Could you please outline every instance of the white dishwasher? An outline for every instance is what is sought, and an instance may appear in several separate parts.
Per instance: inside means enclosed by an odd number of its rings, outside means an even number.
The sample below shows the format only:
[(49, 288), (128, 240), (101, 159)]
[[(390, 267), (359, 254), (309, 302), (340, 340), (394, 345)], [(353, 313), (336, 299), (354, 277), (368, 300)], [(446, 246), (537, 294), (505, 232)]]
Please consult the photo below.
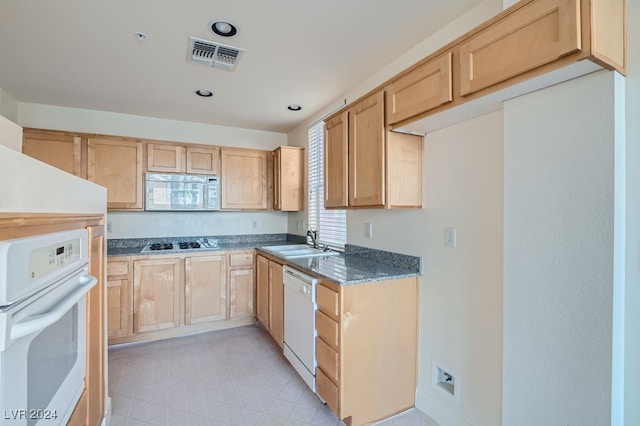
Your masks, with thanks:
[(316, 365), (315, 350), (315, 338), (316, 334), (315, 323), (315, 312), (317, 308), (316, 299), (316, 289), (317, 279), (288, 266), (283, 266), (284, 297), (284, 355), (289, 361), (309, 387), (315, 392), (315, 369)]

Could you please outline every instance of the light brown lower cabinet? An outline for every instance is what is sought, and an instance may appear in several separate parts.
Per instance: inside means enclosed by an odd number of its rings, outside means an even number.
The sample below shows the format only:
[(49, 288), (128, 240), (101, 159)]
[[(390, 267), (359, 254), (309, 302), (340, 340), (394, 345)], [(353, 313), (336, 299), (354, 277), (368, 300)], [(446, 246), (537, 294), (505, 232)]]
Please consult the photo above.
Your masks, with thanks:
[(131, 277), (130, 273), (131, 269), (130, 260), (125, 257), (123, 258), (109, 258), (107, 262), (107, 302), (108, 334), (109, 338), (114, 337), (131, 335), (133, 332), (133, 321), (132, 316), (133, 312), (132, 297)]
[(281, 348), (283, 346), (284, 326), (284, 300), (283, 277), (283, 265), (273, 260), (270, 260), (263, 256), (257, 254), (257, 316), (259, 320), (278, 344)]
[(233, 270), (229, 272), (230, 282), (229, 293), (230, 291), (230, 304), (229, 317), (234, 318), (254, 316), (254, 291), (255, 287), (254, 280), (254, 269), (246, 269), (244, 270)]
[(195, 332), (226, 328), (254, 323), (255, 265), (253, 249), (234, 252), (207, 252), (186, 256), (166, 255), (114, 257), (108, 259), (108, 299), (107, 306), (109, 313), (108, 329), (109, 333), (109, 344), (115, 344), (172, 337)]
[(269, 326), (269, 260), (263, 256), (259, 255), (256, 255), (256, 262), (257, 266), (256, 275), (256, 316), (258, 321), (268, 330)]
[(181, 267), (181, 260), (177, 258), (159, 259), (154, 258), (146, 260), (134, 260), (134, 276), (133, 280), (134, 294), (133, 331), (136, 333), (180, 326), (180, 289), (182, 281)]
[(320, 281), (316, 293), (318, 308), (316, 315), (316, 327), (318, 336), (316, 342), (316, 384), (317, 392), (332, 410), (348, 425), (363, 425), (385, 418), (414, 406), (415, 398), (417, 366), (417, 278), (402, 279), (343, 286), (324, 280)]
[(190, 324), (225, 319), (227, 314), (227, 282), (226, 255), (214, 255), (214, 256), (185, 257), (185, 324)]

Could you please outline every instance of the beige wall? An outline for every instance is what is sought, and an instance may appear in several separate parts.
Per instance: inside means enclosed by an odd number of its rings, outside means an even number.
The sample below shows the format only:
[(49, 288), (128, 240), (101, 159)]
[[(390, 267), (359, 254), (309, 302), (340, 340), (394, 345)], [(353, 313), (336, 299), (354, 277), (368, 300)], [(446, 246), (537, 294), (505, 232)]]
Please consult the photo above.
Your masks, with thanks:
[(612, 330), (615, 241), (614, 225), (615, 177), (614, 72), (602, 71), (505, 102), (504, 197), (504, 284), (503, 424), (508, 425), (534, 426), (542, 424), (603, 425), (611, 422)]
[(625, 262), (624, 279), (625, 283), (623, 299), (618, 302), (624, 305), (622, 316), (624, 343), (624, 369), (623, 380), (624, 418), (617, 424), (636, 425), (640, 424), (640, 357), (640, 280), (640, 270), (638, 264), (640, 257), (640, 195), (640, 119), (640, 49), (640, 0), (627, 0), (628, 22), (628, 75), (626, 80), (624, 112), (626, 120), (625, 170), (626, 198), (625, 223)]
[(286, 135), (278, 133), (252, 130), (173, 120), (155, 118), (125, 114), (38, 104), (20, 103), (19, 108), (18, 123), (23, 127), (32, 127), (49, 129), (64, 130), (112, 135), (173, 141), (263, 149), (273, 149), (281, 145), (286, 145)]
[[(412, 211), (353, 210), (348, 213), (349, 241), (355, 244), (422, 256), (425, 270), (420, 280), (420, 330), (419, 375), (416, 405), (443, 425), (499, 425), (501, 420), (502, 334), (502, 128), (502, 112), (498, 111), (426, 135), (424, 166), (425, 197), (424, 209)], [(452, 397), (433, 385), (433, 371), (434, 363), (456, 376), (456, 396)], [(447, 248), (444, 244), (444, 227), (456, 227), (457, 248)], [(373, 223), (373, 239), (364, 238), (364, 225), (367, 221)]]
[(16, 151), (21, 152), (22, 148), (22, 128), (15, 123), (4, 116), (0, 115), (0, 145), (7, 147)]
[(5, 91), (0, 88), (0, 115), (14, 122), (17, 122), (18, 108), (18, 104), (15, 98)]
[[(30, 127), (85, 132), (120, 136), (260, 149), (271, 150), (278, 146), (287, 144), (287, 139), (285, 134), (227, 127), (90, 110), (35, 104), (20, 103), (19, 108), (19, 123), (24, 127)], [(280, 212), (255, 212), (178, 213), (112, 212), (108, 215), (108, 238), (129, 238), (214, 235), (277, 233), (287, 233), (287, 214)], [(256, 227), (251, 226), (256, 222)]]

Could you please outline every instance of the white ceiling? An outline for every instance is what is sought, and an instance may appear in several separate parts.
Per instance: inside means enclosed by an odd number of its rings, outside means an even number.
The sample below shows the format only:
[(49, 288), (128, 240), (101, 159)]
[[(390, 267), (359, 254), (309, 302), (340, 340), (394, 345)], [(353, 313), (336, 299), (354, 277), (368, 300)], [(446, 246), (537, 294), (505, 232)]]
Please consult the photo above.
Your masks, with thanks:
[[(19, 101), (108, 111), (285, 133), (337, 100), (351, 89), (481, 0), (264, 0), (260, 1), (236, 0), (103, 0), (0, 0), (0, 87)], [(229, 72), (187, 62), (187, 49), (189, 35), (245, 49), (235, 71)], [(212, 33), (206, 24), (213, 19), (226, 19), (239, 26), (239, 34), (232, 38), (223, 38)], [(194, 95), (195, 89), (208, 89), (216, 94), (207, 100)], [(292, 103), (304, 106), (301, 112), (290, 112), (285, 107)], [(146, 41), (138, 41), (134, 35), (138, 30), (147, 34)]]

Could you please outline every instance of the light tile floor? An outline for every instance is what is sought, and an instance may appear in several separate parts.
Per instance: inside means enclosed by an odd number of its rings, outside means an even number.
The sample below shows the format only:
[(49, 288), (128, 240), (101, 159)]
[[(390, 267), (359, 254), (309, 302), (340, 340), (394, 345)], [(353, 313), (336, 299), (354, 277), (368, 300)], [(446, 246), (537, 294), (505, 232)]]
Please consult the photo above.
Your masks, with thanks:
[[(273, 340), (259, 324), (153, 342), (109, 347), (109, 394), (112, 398), (112, 414), (111, 425), (242, 425), (340, 425), (344, 424), (311, 391), (288, 363)], [(437, 426), (436, 422), (416, 409), (412, 409), (386, 420), (378, 425)]]

